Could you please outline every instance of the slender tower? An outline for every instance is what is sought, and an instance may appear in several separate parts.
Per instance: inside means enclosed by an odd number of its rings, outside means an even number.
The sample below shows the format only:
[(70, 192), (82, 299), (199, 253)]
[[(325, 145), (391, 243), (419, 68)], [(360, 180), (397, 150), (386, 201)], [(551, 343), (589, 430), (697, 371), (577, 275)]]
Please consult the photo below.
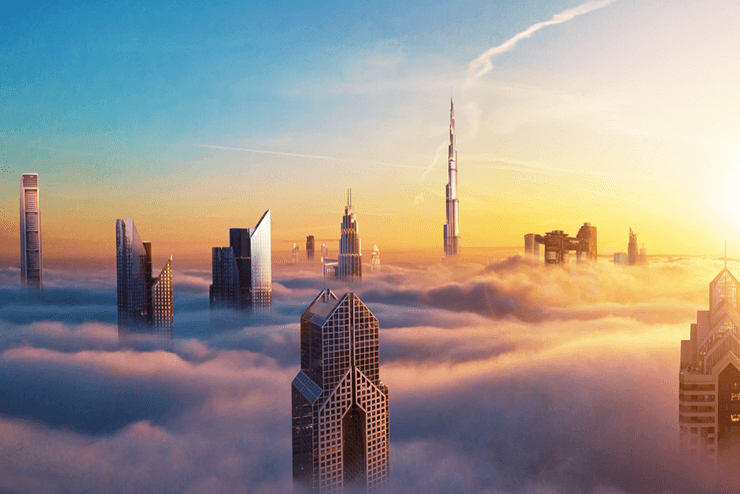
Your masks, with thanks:
[(28, 173), (22, 175), (20, 187), (20, 237), (21, 271), (21, 287), (31, 289), (42, 290), (43, 286), (41, 237), (38, 177), (37, 173)]
[(444, 226), (444, 241), (445, 257), (451, 257), (458, 256), (460, 251), (459, 208), (459, 204), (457, 192), (457, 152), (455, 147), (456, 141), (455, 130), (454, 105), (451, 98), (450, 127), (450, 138), (448, 158), (448, 169), (449, 181), (446, 187), (446, 223)]

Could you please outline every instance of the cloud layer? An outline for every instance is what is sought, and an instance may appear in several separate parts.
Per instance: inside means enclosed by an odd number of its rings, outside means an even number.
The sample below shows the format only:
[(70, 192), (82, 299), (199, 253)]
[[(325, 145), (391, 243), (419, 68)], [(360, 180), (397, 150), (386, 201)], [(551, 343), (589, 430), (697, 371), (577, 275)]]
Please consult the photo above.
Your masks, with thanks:
[[(654, 259), (649, 268), (624, 269), (608, 263), (551, 269), (516, 256), (487, 264), (435, 265), (417, 268), (387, 266), (367, 276), (357, 292), (381, 323), (381, 378), (391, 389), (391, 492), (566, 492), (591, 493), (716, 492), (715, 476), (677, 458), (677, 379), (680, 339), (687, 337), (691, 320), (707, 303), (708, 285), (722, 264), (710, 259)], [(209, 313), (207, 301), (208, 272), (175, 273), (176, 340), (174, 353), (121, 347), (117, 340), (114, 284), (101, 273), (88, 286), (72, 272), (31, 302), (17, 289), (0, 289), (0, 411), (0, 490), (17, 494), (35, 492), (291, 492), (290, 382), (298, 370), (300, 314), (323, 285), (314, 266), (286, 265), (275, 273), (275, 309), (268, 323), (235, 312)]]

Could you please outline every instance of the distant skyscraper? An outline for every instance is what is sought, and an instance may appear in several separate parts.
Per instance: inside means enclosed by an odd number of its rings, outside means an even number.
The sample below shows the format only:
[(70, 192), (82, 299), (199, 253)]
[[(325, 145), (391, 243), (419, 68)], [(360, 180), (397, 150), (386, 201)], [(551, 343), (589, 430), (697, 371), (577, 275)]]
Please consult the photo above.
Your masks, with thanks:
[(389, 412), (388, 389), (379, 379), (378, 336), (378, 320), (354, 293), (347, 293), (340, 300), (329, 290), (323, 290), (301, 316), (301, 369), (291, 385), (292, 399), (293, 476), (297, 492), (341, 492), (344, 487), (355, 489), (359, 492), (380, 492), (387, 489), (389, 468)]
[(537, 258), (539, 257), (539, 245), (536, 240), (536, 234), (531, 233), (524, 235), (525, 245), (525, 256)]
[(297, 262), (298, 254), (299, 249), (296, 243), (294, 242), (292, 246), (292, 262)]
[(697, 311), (697, 324), (691, 324), (690, 339), (681, 341), (681, 360), (679, 378), (679, 408), (680, 452), (684, 458), (710, 461), (728, 472), (737, 470), (740, 465), (740, 358), (740, 284), (727, 268), (725, 261), (725, 266), (709, 285), (709, 311)]
[(263, 214), (256, 227), (250, 228), (230, 228), (230, 247), (212, 248), (212, 276), (213, 282), (210, 288), (211, 300), (211, 309), (225, 307), (262, 310), (271, 308), (272, 297), (271, 274), (271, 236), (270, 209)]
[(212, 250), (212, 278), (213, 282), (209, 288), (210, 304), (211, 308), (235, 308), (239, 307), (240, 299), (240, 288), (239, 271), (233, 249), (232, 247), (214, 247)]
[(156, 335), (158, 344), (163, 348), (171, 349), (173, 341), (173, 316), (172, 259), (171, 257), (157, 278), (152, 278), (152, 255), (150, 242), (142, 242), (132, 218), (116, 219), (117, 277), (117, 295), (119, 338), (124, 338), (136, 333)]
[(445, 256), (448, 257), (458, 256), (460, 252), (459, 209), (459, 203), (457, 189), (457, 152), (455, 148), (456, 144), (454, 109), (453, 103), (451, 98), (450, 125), (450, 141), (448, 151), (448, 171), (449, 181), (446, 187), (446, 223), (443, 230), (444, 234), (444, 240)]
[(623, 252), (613, 253), (613, 261), (615, 265), (626, 265), (627, 263), (627, 254)]
[(351, 189), (348, 193), (348, 203), (345, 207), (345, 211), (342, 222), (338, 261), (338, 268), (337, 277), (342, 281), (360, 281), (362, 277), (361, 241), (358, 235), (358, 227), (355, 213), (352, 204)]
[(555, 230), (547, 233), (544, 237), (540, 235), (535, 235), (535, 241), (545, 245), (545, 264), (563, 264), (568, 262), (571, 251), (575, 251), (577, 256), (577, 261), (582, 261), (584, 257), (588, 260), (595, 262), (597, 261), (597, 228), (589, 223), (584, 223), (579, 230), (577, 236), (574, 238), (565, 233), (561, 230)]
[(21, 287), (43, 290), (42, 245), (41, 236), (38, 174), (34, 173), (22, 174), (20, 186), (20, 253), (21, 275)]
[(321, 247), (321, 257), (324, 258), (328, 258), (328, 249), (325, 243), (323, 243)]
[(378, 246), (374, 243), (370, 262), (372, 271), (376, 271), (379, 269), (380, 263), (380, 259)]
[(306, 245), (306, 250), (307, 260), (312, 261), (310, 260), (314, 260), (315, 250), (314, 245), (314, 237), (312, 234), (311, 236), (307, 236)]
[(628, 264), (633, 265), (637, 264), (638, 258), (638, 247), (637, 242), (636, 235), (630, 227), (629, 233), (628, 254)]

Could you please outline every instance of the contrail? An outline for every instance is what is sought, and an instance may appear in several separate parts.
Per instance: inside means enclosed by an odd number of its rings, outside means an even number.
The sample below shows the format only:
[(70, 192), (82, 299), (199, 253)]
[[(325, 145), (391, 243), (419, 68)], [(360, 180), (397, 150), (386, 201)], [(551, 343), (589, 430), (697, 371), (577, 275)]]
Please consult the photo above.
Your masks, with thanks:
[(339, 162), (350, 162), (357, 163), (374, 164), (386, 166), (416, 169), (426, 169), (426, 167), (421, 167), (395, 164), (377, 161), (356, 159), (321, 155), (315, 155), (265, 150), (249, 148), (239, 148), (215, 145), (201, 144), (196, 144), (195, 146), (203, 148), (225, 150), (235, 151), (282, 156), (302, 158), (325, 160)]
[(599, 0), (587, 2), (579, 6), (554, 15), (550, 20), (537, 23), (533, 25), (499, 45), (489, 49), (475, 59), (469, 64), (466, 85), (488, 72), (493, 68), (491, 57), (511, 50), (520, 40), (530, 37), (537, 31), (547, 26), (559, 24), (569, 21), (576, 17), (607, 6), (617, 0)]

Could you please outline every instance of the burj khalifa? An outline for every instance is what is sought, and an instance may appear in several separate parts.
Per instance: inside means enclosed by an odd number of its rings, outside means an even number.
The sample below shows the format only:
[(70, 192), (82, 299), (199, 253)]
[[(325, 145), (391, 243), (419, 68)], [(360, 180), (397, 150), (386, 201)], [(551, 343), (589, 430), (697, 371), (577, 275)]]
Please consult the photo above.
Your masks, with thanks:
[(455, 148), (456, 141), (455, 130), (454, 105), (451, 98), (450, 123), (450, 138), (448, 158), (448, 169), (449, 181), (446, 187), (446, 223), (444, 226), (444, 243), (445, 257), (451, 257), (458, 256), (460, 251), (459, 210), (459, 203), (457, 191), (457, 152)]

